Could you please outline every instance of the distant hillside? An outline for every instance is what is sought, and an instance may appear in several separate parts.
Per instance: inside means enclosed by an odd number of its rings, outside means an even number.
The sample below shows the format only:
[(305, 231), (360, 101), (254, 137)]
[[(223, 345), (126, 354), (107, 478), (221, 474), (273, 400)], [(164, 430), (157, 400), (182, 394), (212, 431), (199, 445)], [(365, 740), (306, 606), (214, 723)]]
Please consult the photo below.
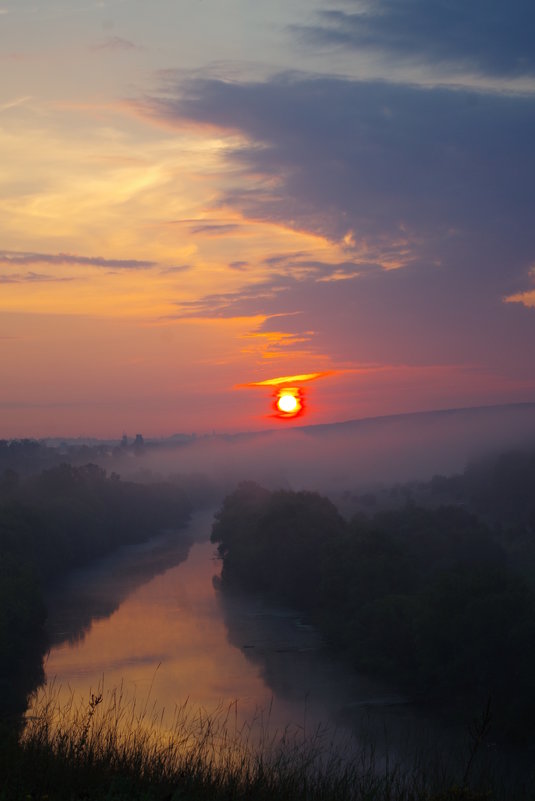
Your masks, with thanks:
[(442, 420), (473, 421), (498, 421), (506, 414), (518, 415), (523, 424), (531, 420), (533, 427), (533, 433), (535, 437), (535, 403), (516, 403), (499, 405), (455, 408), (363, 418), (350, 420), (337, 423), (309, 425), (302, 427), (313, 433), (327, 433), (332, 431), (360, 427), (379, 426), (387, 424), (408, 423), (423, 423)]
[(336, 491), (396, 482), (430, 479), (435, 473), (448, 474), (461, 472), (468, 462), (489, 454), (535, 444), (535, 402), (494, 406), (439, 410), (352, 420), (327, 424), (287, 425), (283, 422), (276, 428), (227, 434), (194, 435), (178, 433), (163, 439), (123, 438), (114, 443), (107, 440), (84, 445), (77, 440), (61, 440), (61, 447), (54, 447), (51, 440), (0, 441), (0, 471), (10, 467), (23, 474), (64, 462), (75, 464), (97, 463), (109, 470), (144, 481), (172, 474), (204, 474), (225, 492), (244, 478), (256, 480), (269, 487), (301, 488)]
[(352, 420), (338, 423), (284, 427), (275, 429), (198, 437), (177, 445), (168, 440), (156, 445), (148, 460), (162, 465), (168, 463), (188, 465), (189, 469), (207, 472), (214, 477), (223, 476), (228, 485), (243, 478), (251, 478), (271, 487), (280, 486), (326, 490), (410, 480), (426, 480), (436, 473), (449, 474), (462, 471), (469, 461), (495, 452), (535, 444), (535, 402), (497, 406), (450, 409)]
[(201, 440), (223, 440), (227, 441), (260, 439), (272, 436), (278, 436), (282, 433), (289, 435), (295, 432), (305, 432), (311, 435), (328, 435), (333, 433), (361, 429), (379, 428), (384, 426), (410, 424), (428, 425), (434, 422), (442, 421), (484, 423), (502, 423), (504, 418), (517, 417), (519, 425), (523, 428), (526, 424), (530, 432), (535, 438), (535, 402), (485, 406), (452, 408), (351, 419), (346, 421), (316, 424), (290, 425), (285, 428), (287, 424), (283, 422), (279, 428), (246, 431), (230, 433), (214, 433), (203, 435), (176, 433), (166, 438), (149, 440), (153, 446), (172, 444), (192, 444)]

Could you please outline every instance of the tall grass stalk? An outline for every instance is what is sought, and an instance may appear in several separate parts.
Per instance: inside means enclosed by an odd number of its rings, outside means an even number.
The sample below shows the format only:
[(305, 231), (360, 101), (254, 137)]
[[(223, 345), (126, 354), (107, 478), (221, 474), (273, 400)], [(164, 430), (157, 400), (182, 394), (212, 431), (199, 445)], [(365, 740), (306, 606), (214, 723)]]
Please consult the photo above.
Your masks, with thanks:
[(459, 801), (487, 801), (491, 794), (446, 784), (435, 776), (427, 776), (420, 770), (409, 771), (398, 765), (378, 766), (373, 748), (364, 748), (350, 742), (343, 748), (321, 727), (306, 735), (303, 727), (270, 732), (268, 715), (259, 711), (252, 721), (239, 725), (237, 701), (210, 712), (192, 708), (187, 701), (175, 709), (171, 725), (164, 726), (164, 712), (146, 701), (141, 707), (125, 698), (122, 686), (107, 692), (100, 686), (83, 704), (73, 698), (60, 704), (58, 687), (42, 694), (28, 716), (0, 798), (61, 799), (165, 799), (169, 801), (246, 801), (442, 801), (449, 798)]

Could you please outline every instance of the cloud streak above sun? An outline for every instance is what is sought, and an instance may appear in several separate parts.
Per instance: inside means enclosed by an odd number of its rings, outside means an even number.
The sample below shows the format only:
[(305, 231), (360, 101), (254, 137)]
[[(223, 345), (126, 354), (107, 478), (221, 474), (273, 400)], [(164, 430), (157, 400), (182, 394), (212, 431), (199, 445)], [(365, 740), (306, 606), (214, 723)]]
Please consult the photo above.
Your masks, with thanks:
[[(48, 410), (73, 395), (72, 410), (61, 423), (109, 435), (128, 425), (150, 433), (198, 430), (269, 426), (256, 393), (235, 391), (245, 385), (270, 387), (275, 379), (329, 375), (333, 380), (311, 384), (310, 423), (444, 407), (527, 401), (535, 398), (535, 190), (535, 59), (530, 37), (535, 13), (527, 1), (353, 0), (291, 0), (284, 4), (252, 4), (245, 0), (210, 0), (187, 5), (158, 0), (149, 19), (137, 3), (78, 6), (58, 0), (53, 12), (21, 2), (2, 15), (11, 49), (8, 92), (1, 102), (0, 144), (6, 163), (0, 182), (0, 296), (3, 382), (0, 401), (10, 409), (9, 432), (48, 432), (60, 424)], [(73, 383), (91, 400), (86, 408)]]
[(299, 384), (310, 381), (329, 376), (333, 373), (328, 371), (326, 372), (294, 375), (272, 378), (243, 385), (249, 387), (272, 386), (278, 386), (286, 384), (298, 383)]

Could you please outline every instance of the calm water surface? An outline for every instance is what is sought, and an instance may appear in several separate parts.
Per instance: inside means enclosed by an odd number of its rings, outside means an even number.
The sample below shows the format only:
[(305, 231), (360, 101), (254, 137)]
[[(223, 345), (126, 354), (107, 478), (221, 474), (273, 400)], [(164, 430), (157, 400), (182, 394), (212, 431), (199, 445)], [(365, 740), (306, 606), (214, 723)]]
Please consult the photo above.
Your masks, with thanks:
[(387, 746), (390, 753), (401, 759), (430, 739), (443, 742), (453, 760), (457, 745), (445, 731), (440, 731), (388, 687), (359, 676), (325, 652), (318, 634), (301, 620), (297, 612), (241, 596), (225, 597), (213, 584), (221, 569), (210, 541), (212, 514), (201, 513), (182, 531), (166, 534), (143, 545), (128, 547), (88, 569), (76, 572), (50, 593), (48, 625), (52, 646), (45, 666), (47, 685), (53, 684), (62, 697), (86, 699), (104, 683), (104, 688), (122, 687), (123, 694), (144, 704), (148, 699), (169, 716), (186, 701), (191, 709), (201, 707), (210, 712), (235, 702), (240, 721), (262, 717), (272, 731), (280, 731), (289, 726), (311, 733), (319, 726), (326, 726), (338, 736), (354, 733), (361, 739), (371, 737), (379, 751)]

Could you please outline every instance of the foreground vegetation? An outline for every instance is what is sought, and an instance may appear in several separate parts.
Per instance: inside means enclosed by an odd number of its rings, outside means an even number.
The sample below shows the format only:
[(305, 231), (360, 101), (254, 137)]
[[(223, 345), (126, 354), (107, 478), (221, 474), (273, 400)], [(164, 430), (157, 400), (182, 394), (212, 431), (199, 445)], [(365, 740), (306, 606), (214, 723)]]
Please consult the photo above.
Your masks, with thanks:
[(307, 740), (299, 728), (271, 734), (258, 720), (242, 726), (236, 725), (233, 704), (210, 715), (203, 711), (189, 710), (187, 704), (177, 710), (172, 723), (166, 731), (156, 710), (125, 703), (119, 689), (104, 697), (100, 691), (91, 695), (86, 705), (58, 707), (57, 696), (43, 697), (40, 707), (34, 708), (21, 740), (4, 740), (0, 747), (0, 799), (46, 799), (52, 801), (106, 799), (113, 801), (138, 799), (146, 801), (341, 801), (502, 801), (527, 801), (531, 796), (520, 791), (503, 795), (484, 780), (473, 781), (472, 768), (477, 745), (468, 750), (466, 767), (457, 780), (439, 771), (405, 770), (398, 766), (381, 767), (372, 749), (358, 748), (354, 742), (343, 748), (329, 741), (328, 732), (320, 730)]

